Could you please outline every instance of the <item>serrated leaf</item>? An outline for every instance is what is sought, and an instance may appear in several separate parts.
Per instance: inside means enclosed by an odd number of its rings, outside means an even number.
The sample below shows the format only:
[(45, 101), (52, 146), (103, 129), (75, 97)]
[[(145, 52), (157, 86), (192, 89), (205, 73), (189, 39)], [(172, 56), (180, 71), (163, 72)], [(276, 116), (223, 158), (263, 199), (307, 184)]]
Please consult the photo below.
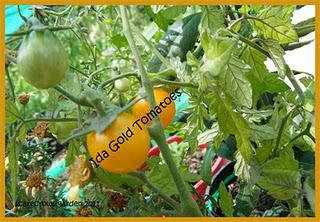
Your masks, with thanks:
[(249, 163), (253, 153), (249, 137), (249, 128), (245, 120), (237, 113), (233, 109), (230, 101), (225, 98), (222, 98), (221, 96), (214, 93), (213, 95), (213, 101), (210, 107), (213, 113), (215, 113), (218, 120), (219, 128), (225, 135), (231, 134), (235, 135), (237, 143), (237, 147), (246, 162)]
[(201, 144), (205, 144), (211, 142), (213, 142), (215, 139), (219, 134), (218, 124), (217, 126), (216, 122), (212, 127), (212, 128), (205, 131), (197, 136), (198, 143)]
[(219, 200), (219, 205), (221, 209), (225, 216), (230, 217), (234, 216), (233, 215), (233, 200), (229, 193), (228, 192), (223, 182), (222, 181), (219, 187), (219, 193), (220, 191)]
[(66, 166), (67, 166), (71, 165), (74, 161), (76, 156), (80, 155), (81, 153), (79, 147), (80, 149), (80, 144), (77, 140), (74, 140), (70, 141), (68, 148), (66, 158), (65, 156)]
[(287, 200), (293, 198), (297, 194), (301, 193), (301, 177), (299, 169), (299, 163), (294, 159), (293, 155), (288, 153), (281, 156), (268, 161), (261, 167), (261, 177), (258, 182), (258, 185), (264, 189), (266, 189), (270, 195), (278, 199), (283, 200)]
[(19, 136), (18, 137), (20, 141), (24, 142), (26, 140), (27, 132), (27, 128), (26, 124), (23, 124), (21, 128), (20, 127)]
[(187, 54), (187, 64), (191, 66), (200, 67), (200, 61), (189, 51)]
[(290, 89), (288, 85), (280, 79), (279, 79), (277, 74), (273, 74), (268, 71), (264, 63), (268, 59), (265, 55), (255, 49), (248, 47), (243, 53), (242, 57), (246, 63), (250, 65), (251, 69), (250, 71), (246, 73), (246, 76), (249, 80), (252, 86), (254, 103), (257, 101), (264, 92), (269, 92), (274, 93), (279, 92), (283, 92)]
[(235, 103), (246, 107), (251, 108), (252, 104), (252, 90), (251, 85), (248, 79), (246, 78), (245, 73), (249, 71), (250, 70), (250, 66), (244, 63), (240, 60), (234, 57), (232, 57), (228, 63), (227, 63), (225, 71), (220, 74), (219, 77), (219, 83), (223, 90), (228, 94), (233, 97)]
[(278, 132), (272, 127), (268, 125), (258, 125), (251, 123), (250, 125), (249, 123), (250, 133), (250, 138), (254, 141), (258, 142), (260, 141), (276, 139), (278, 136)]
[(309, 176), (304, 183), (304, 190), (306, 194), (306, 197), (310, 205), (311, 209), (315, 212), (315, 200), (316, 194), (315, 196), (315, 191), (314, 187), (310, 186), (310, 180), (312, 180)]
[(259, 83), (263, 82), (264, 77), (268, 72), (266, 65), (264, 63), (267, 59), (267, 57), (263, 54), (257, 50), (253, 48), (249, 47), (247, 47), (243, 53), (242, 56), (243, 60), (251, 67), (251, 69), (246, 75), (250, 77), (251, 80), (253, 78)]
[(165, 31), (167, 30), (168, 26), (168, 20), (161, 15), (161, 13), (157, 13), (163, 8), (163, 5), (160, 5), (161, 8), (157, 7), (156, 9), (153, 5), (152, 7), (148, 5), (149, 6), (144, 6), (144, 9), (147, 14), (158, 26), (160, 28)]
[(298, 37), (296, 32), (291, 23), (291, 19), (295, 6), (270, 6), (258, 12), (257, 18), (264, 22), (254, 19), (250, 19), (250, 22), (254, 27), (257, 32), (263, 35), (265, 39), (273, 39), (277, 41), (281, 44), (285, 44), (297, 41)]
[(188, 6), (183, 6), (177, 5), (179, 6), (170, 6), (161, 10), (159, 13), (161, 13), (162, 16), (167, 19), (173, 19), (179, 16), (180, 15), (181, 15), (186, 11), (187, 7)]
[(229, 38), (221, 37), (217, 37), (211, 38), (210, 34), (208, 32), (204, 32), (201, 39), (201, 46), (203, 47), (205, 54), (205, 58), (206, 58), (203, 65), (201, 66), (200, 71), (204, 73), (207, 73), (212, 76), (216, 76), (220, 74), (220, 73), (227, 64), (230, 58), (237, 41), (233, 39)]
[(273, 144), (272, 146), (272, 141), (266, 141), (262, 146), (257, 148), (256, 151), (255, 157), (259, 164), (260, 165), (264, 164), (267, 160), (272, 154)]
[(98, 168), (94, 168), (94, 176), (93, 180), (108, 187), (121, 192), (126, 192), (128, 191), (122, 188), (123, 185), (127, 185), (131, 187), (136, 187), (142, 183), (142, 182), (135, 177), (128, 174), (114, 174), (107, 172), (101, 168), (99, 166)]
[(202, 165), (200, 173), (201, 177), (202, 175), (202, 179), (206, 184), (210, 184), (211, 182), (211, 172), (212, 164), (214, 157), (216, 154), (214, 147), (213, 147), (211, 142), (209, 146), (206, 150), (206, 152), (204, 156)]
[(12, 101), (7, 101), (5, 105), (5, 113), (6, 117), (5, 115), (6, 123), (8, 124), (12, 124), (18, 120), (22, 118), (20, 115), (18, 110), (14, 102)]
[[(163, 164), (162, 165), (158, 165), (154, 167), (151, 171), (146, 172), (146, 176), (150, 181), (152, 183), (160, 190), (165, 193), (169, 196), (174, 195), (179, 193), (173, 179), (167, 166), (167, 165)], [(184, 167), (179, 167), (179, 172), (185, 182), (195, 182), (199, 180), (201, 175), (189, 173), (187, 169)], [(188, 188), (191, 192), (191, 187), (188, 186)]]
[(280, 76), (280, 77), (284, 78), (285, 77), (286, 69), (286, 63), (284, 59), (284, 55), (285, 53), (283, 49), (277, 41), (271, 40), (267, 40), (263, 41), (263, 44), (269, 53), (272, 60), (277, 69)]
[(204, 7), (205, 10), (204, 10), (199, 26), (199, 32), (202, 34), (205, 30), (209, 31), (213, 34), (220, 28), (226, 27), (225, 26), (224, 21), (225, 21), (224, 17), (220, 9), (214, 8)]
[(235, 156), (236, 162), (234, 168), (235, 175), (241, 180), (245, 181), (246, 182), (251, 186), (254, 185), (259, 178), (260, 173), (260, 169), (258, 164), (257, 161), (251, 161), (250, 165), (246, 163), (243, 157), (240, 153), (241, 152), (236, 152)]
[(264, 84), (265, 91), (273, 93), (282, 92), (289, 90), (290, 88), (285, 82), (278, 78), (278, 75), (270, 73), (269, 74), (265, 76), (263, 80)]
[(261, 192), (260, 188), (256, 186), (251, 187), (247, 184), (246, 183), (242, 183), (241, 182), (239, 191), (236, 197), (235, 214), (236, 216), (240, 217), (244, 217), (244, 216), (248, 217), (254, 209), (259, 199), (259, 196)]

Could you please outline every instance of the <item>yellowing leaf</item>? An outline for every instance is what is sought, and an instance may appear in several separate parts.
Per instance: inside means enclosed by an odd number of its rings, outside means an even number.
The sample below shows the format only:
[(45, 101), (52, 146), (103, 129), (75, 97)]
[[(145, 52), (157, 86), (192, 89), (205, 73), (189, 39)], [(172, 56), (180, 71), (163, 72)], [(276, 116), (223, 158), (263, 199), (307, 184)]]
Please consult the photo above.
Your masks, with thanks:
[(291, 23), (291, 17), (294, 10), (296, 6), (270, 6), (260, 11), (256, 18), (261, 20), (254, 19), (250, 19), (251, 23), (257, 32), (263, 35), (265, 39), (272, 39), (277, 40), (280, 44), (285, 44), (297, 41), (298, 37), (296, 32)]
[(234, 57), (232, 57), (228, 64), (227, 63), (225, 71), (221, 73), (219, 77), (220, 79), (219, 83), (225, 92), (232, 96), (235, 102), (236, 103), (243, 106), (250, 108), (252, 107), (252, 90), (251, 85), (248, 79), (246, 78), (245, 73), (249, 71), (250, 70), (250, 66), (244, 63), (240, 60)]
[(210, 34), (207, 32), (205, 32), (202, 37), (201, 40), (201, 44), (204, 50), (205, 54), (205, 59), (204, 63), (200, 69), (201, 72), (206, 73), (207, 73), (212, 76), (217, 76), (221, 72), (228, 62), (236, 44), (236, 41), (233, 39), (222, 37), (217, 37), (211, 38)]
[(257, 184), (264, 189), (268, 190), (268, 194), (269, 194), (278, 199), (287, 200), (293, 198), (296, 194), (300, 193), (301, 185), (301, 177), (299, 169), (299, 163), (295, 160), (293, 156), (289, 154), (284, 154), (267, 162), (261, 167), (261, 171), (262, 175)]
[(237, 143), (237, 148), (238, 148), (246, 163), (249, 164), (253, 153), (249, 137), (249, 128), (246, 121), (242, 117), (242, 116), (235, 112), (229, 100), (223, 98), (219, 95), (214, 93), (213, 96), (213, 101), (211, 105), (210, 109), (215, 113), (218, 120), (219, 128), (224, 134), (231, 134), (235, 135)]

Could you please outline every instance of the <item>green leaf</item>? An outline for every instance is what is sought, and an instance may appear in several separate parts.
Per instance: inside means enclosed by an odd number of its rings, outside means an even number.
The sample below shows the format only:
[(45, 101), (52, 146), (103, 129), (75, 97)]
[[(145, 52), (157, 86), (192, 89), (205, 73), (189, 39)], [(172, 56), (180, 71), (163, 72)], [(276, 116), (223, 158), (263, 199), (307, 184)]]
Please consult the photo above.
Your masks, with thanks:
[(213, 148), (212, 144), (211, 142), (209, 146), (206, 150), (206, 152), (203, 159), (202, 167), (200, 173), (202, 177), (202, 180), (207, 184), (211, 184), (211, 171), (213, 159), (216, 154), (214, 147)]
[(23, 118), (21, 117), (19, 112), (14, 102), (12, 101), (7, 101), (5, 105), (5, 112), (6, 124), (12, 124), (18, 120)]
[(305, 36), (314, 31), (315, 31), (315, 17), (313, 17), (298, 23), (294, 25), (294, 29), (295, 29), (299, 38)]
[(272, 150), (273, 146), (272, 141), (265, 141), (262, 146), (257, 148), (256, 151), (255, 157), (259, 164), (260, 165), (264, 164), (267, 160), (272, 154)]
[(166, 31), (168, 27), (168, 23), (169, 24), (167, 19), (162, 16), (160, 12), (159, 14), (157, 10), (156, 14), (152, 9), (151, 6), (147, 5), (149, 6), (144, 6), (144, 8), (147, 14), (158, 26), (160, 28), (165, 31)]
[(70, 142), (68, 148), (66, 158), (65, 156), (66, 166), (67, 166), (71, 165), (74, 161), (76, 156), (80, 155), (81, 154), (80, 149), (80, 144), (77, 140), (73, 140), (71, 141)]
[(204, 62), (204, 63), (200, 69), (201, 72), (206, 73), (207, 73), (212, 76), (216, 76), (220, 74), (220, 73), (227, 64), (230, 58), (235, 46), (237, 41), (233, 39), (224, 37), (217, 37), (211, 38), (209, 33), (205, 32), (202, 36), (201, 41), (201, 45), (203, 48), (206, 58)]
[(233, 200), (229, 193), (228, 192), (223, 182), (221, 182), (219, 188), (220, 195), (219, 196), (219, 205), (221, 209), (225, 216), (230, 217), (234, 216), (233, 215)]
[(214, 123), (211, 129), (206, 130), (202, 133), (197, 136), (197, 139), (199, 144), (203, 144), (211, 142), (213, 142), (218, 135), (219, 135), (219, 131), (218, 126), (216, 123)]
[(224, 28), (225, 26), (224, 22), (225, 20), (223, 15), (221, 11), (215, 7), (210, 7), (205, 6), (199, 26), (199, 31), (201, 34), (206, 31), (208, 31), (212, 34), (215, 34), (218, 29), (220, 28)]
[(162, 16), (167, 19), (173, 19), (179, 16), (180, 15), (181, 15), (186, 11), (187, 7), (188, 6), (182, 6), (178, 5), (180, 6), (170, 6), (166, 8), (161, 10), (159, 13), (161, 13)]
[(265, 92), (272, 92), (270, 93), (283, 92), (289, 90), (290, 88), (286, 83), (279, 79), (277, 74), (273, 74), (268, 71), (264, 63), (268, 59), (265, 55), (255, 49), (251, 48), (252, 47), (247, 47), (242, 56), (243, 60), (250, 65), (251, 69), (250, 71), (246, 73), (246, 76), (249, 80), (252, 86), (254, 103), (260, 98), (261, 94)]
[(237, 147), (246, 162), (249, 163), (253, 153), (249, 137), (249, 128), (245, 120), (239, 114), (234, 111), (230, 101), (225, 98), (223, 98), (219, 95), (212, 93), (213, 101), (210, 107), (210, 110), (215, 113), (218, 120), (219, 128), (225, 135), (231, 134), (235, 135), (237, 143)]
[(246, 183), (242, 183), (241, 182), (239, 191), (236, 197), (235, 214), (235, 216), (242, 217), (246, 217), (250, 216), (251, 212), (254, 210), (259, 199), (259, 196), (261, 192), (260, 188), (256, 186), (251, 187)]
[(245, 181), (246, 182), (251, 186), (254, 185), (259, 178), (260, 173), (260, 169), (257, 161), (253, 159), (250, 164), (250, 165), (246, 163), (243, 157), (240, 153), (241, 152), (236, 152), (235, 156), (236, 162), (234, 168), (235, 175), (241, 180)]
[(187, 64), (191, 66), (200, 67), (200, 61), (189, 51), (187, 54)]
[(185, 135), (186, 140), (190, 145), (190, 147), (194, 149), (199, 146), (198, 145), (197, 134), (198, 136), (200, 129), (204, 128), (204, 119), (208, 119), (208, 114), (206, 105), (203, 102), (203, 98), (201, 94), (196, 95), (198, 96), (191, 96), (196, 94), (193, 94), (192, 93), (189, 99), (189, 107), (184, 111), (187, 111), (191, 113), (187, 120), (187, 125), (184, 127), (186, 136)]
[(251, 47), (247, 47), (244, 51), (242, 55), (243, 60), (251, 67), (251, 69), (247, 74), (248, 77), (250, 77), (250, 79), (254, 79), (257, 84), (258, 84), (262, 83), (265, 76), (266, 74), (267, 76), (268, 72), (266, 65), (263, 63), (267, 60), (267, 56), (266, 56), (257, 50)]
[[(304, 190), (306, 194), (306, 197), (310, 205), (311, 209), (315, 212), (315, 200), (316, 194), (315, 196), (315, 191), (314, 187), (312, 187), (310, 182), (312, 179), (313, 178), (308, 177), (304, 183)], [(313, 184), (314, 182), (314, 177), (313, 179)]]
[(24, 142), (26, 140), (27, 132), (27, 128), (26, 124), (23, 124), (21, 128), (20, 129), (18, 139), (22, 142)]
[[(173, 195), (179, 194), (179, 193), (176, 187), (173, 179), (167, 166), (167, 165), (163, 164), (162, 165), (158, 165), (151, 169), (151, 171), (146, 172), (146, 175), (150, 182), (154, 184), (158, 189), (170, 196)], [(184, 167), (179, 167), (179, 172), (185, 182), (195, 182), (199, 180), (201, 178), (200, 175), (196, 174), (189, 173), (187, 169)], [(188, 185), (188, 187), (190, 191), (192, 190), (191, 186), (189, 187)]]
[(285, 53), (283, 49), (277, 41), (271, 40), (267, 40), (263, 41), (263, 44), (269, 53), (272, 60), (277, 69), (279, 74), (281, 78), (283, 78), (285, 77), (286, 69), (286, 63), (284, 59), (284, 55)]
[(301, 193), (301, 177), (299, 169), (299, 163), (294, 158), (292, 154), (288, 153), (284, 153), (279, 157), (275, 158), (266, 162), (261, 168), (261, 177), (258, 182), (259, 186), (267, 190), (269, 194), (278, 199), (283, 200), (287, 200), (293, 198), (297, 194)]
[(127, 185), (131, 187), (136, 187), (140, 185), (141, 185), (141, 181), (136, 178), (136, 177), (126, 174), (114, 174), (107, 172), (101, 168), (99, 166), (98, 168), (94, 168), (94, 176), (93, 180), (96, 182), (104, 185), (120, 192), (126, 192), (128, 191), (122, 188), (123, 185)]
[(261, 20), (261, 21), (254, 19), (250, 19), (250, 22), (258, 33), (264, 36), (265, 39), (273, 39), (277, 41), (281, 44), (284, 44), (294, 42), (298, 40), (297, 34), (291, 23), (291, 19), (295, 6), (270, 6), (258, 12), (257, 18)]
[(127, 40), (125, 36), (120, 34), (115, 34), (117, 35), (113, 35), (111, 38), (111, 43), (120, 48), (123, 47), (127, 47), (128, 45), (128, 44)]
[(225, 71), (220, 74), (219, 77), (219, 83), (221, 87), (224, 91), (226, 93), (233, 97), (234, 101), (236, 104), (250, 108), (252, 107), (252, 90), (251, 85), (248, 79), (246, 78), (245, 73), (249, 71), (250, 69), (249, 65), (248, 65), (244, 63), (240, 60), (235, 57), (232, 57), (229, 62), (230, 63), (227, 63)]
[(172, 156), (173, 157), (176, 164), (179, 167), (183, 161), (184, 158), (189, 148), (189, 144), (185, 142), (180, 143), (174, 142), (170, 144), (169, 145), (169, 146)]
[(252, 140), (257, 142), (261, 141), (268, 140), (276, 139), (278, 136), (278, 132), (272, 127), (268, 125), (258, 125), (251, 123), (249, 124), (250, 132), (250, 136)]
[(265, 91), (273, 93), (282, 92), (289, 90), (290, 90), (290, 88), (285, 82), (278, 78), (278, 76), (279, 75), (270, 73), (264, 77), (263, 81), (264, 91)]

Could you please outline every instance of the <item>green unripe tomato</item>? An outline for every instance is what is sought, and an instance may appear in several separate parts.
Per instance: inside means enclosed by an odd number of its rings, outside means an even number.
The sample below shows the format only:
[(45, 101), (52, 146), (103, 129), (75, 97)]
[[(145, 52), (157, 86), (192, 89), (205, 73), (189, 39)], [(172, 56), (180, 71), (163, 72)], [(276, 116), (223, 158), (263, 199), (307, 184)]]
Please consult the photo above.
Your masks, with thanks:
[(130, 81), (126, 78), (121, 78), (123, 79), (119, 79), (114, 82), (115, 83), (115, 87), (118, 91), (122, 92), (126, 92), (127, 91), (130, 89)]
[(65, 50), (61, 43), (50, 30), (40, 30), (38, 31), (32, 31), (24, 40), (18, 51), (17, 62), (18, 67), (20, 74), (24, 77), (25, 81), (34, 86), (41, 89), (45, 89), (50, 88), (56, 85), (63, 80), (66, 75), (68, 68), (68, 55)]

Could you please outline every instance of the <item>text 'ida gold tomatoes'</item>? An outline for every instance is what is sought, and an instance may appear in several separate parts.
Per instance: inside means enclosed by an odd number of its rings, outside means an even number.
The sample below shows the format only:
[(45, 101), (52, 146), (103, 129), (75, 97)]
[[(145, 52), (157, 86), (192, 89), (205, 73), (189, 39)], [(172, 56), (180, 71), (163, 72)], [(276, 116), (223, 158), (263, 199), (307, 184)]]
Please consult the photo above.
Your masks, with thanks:
[[(168, 127), (169, 124), (173, 121), (175, 114), (175, 105), (171, 95), (167, 92), (159, 88), (157, 88), (153, 90), (156, 104), (155, 110), (161, 110), (161, 112), (159, 115), (160, 120), (164, 128)], [(139, 118), (149, 114), (151, 110), (151, 108), (147, 100), (148, 99), (143, 99), (138, 102), (132, 106), (132, 114)], [(152, 124), (152, 120), (148, 122), (147, 121), (146, 125), (149, 126)], [(141, 98), (139, 95), (137, 98)], [(173, 95), (176, 93), (172, 93)]]
[(147, 156), (150, 146), (150, 137), (147, 130), (144, 126), (140, 129), (139, 127), (132, 127), (132, 123), (136, 122), (136, 117), (126, 113), (122, 113), (117, 116), (115, 121), (102, 133), (90, 132), (87, 137), (87, 144), (88, 150), (92, 158), (89, 160), (97, 166), (101, 167), (109, 172), (119, 174), (132, 172), (139, 168), (144, 162)]

